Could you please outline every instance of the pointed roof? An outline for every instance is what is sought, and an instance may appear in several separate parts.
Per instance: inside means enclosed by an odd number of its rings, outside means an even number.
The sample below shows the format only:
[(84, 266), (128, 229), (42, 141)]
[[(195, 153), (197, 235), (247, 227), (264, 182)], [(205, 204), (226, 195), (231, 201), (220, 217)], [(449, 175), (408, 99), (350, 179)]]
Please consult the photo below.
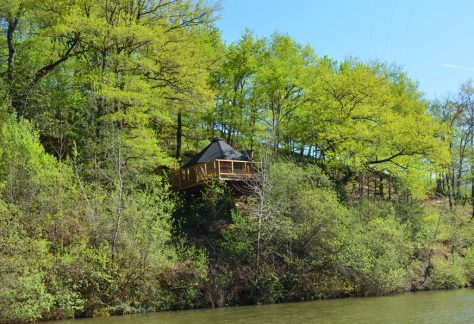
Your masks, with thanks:
[(197, 164), (202, 163), (208, 162), (219, 159), (227, 160), (250, 161), (250, 157), (248, 152), (244, 151), (240, 151), (236, 150), (221, 138), (214, 138), (210, 144), (188, 162), (181, 167), (183, 168), (187, 168)]

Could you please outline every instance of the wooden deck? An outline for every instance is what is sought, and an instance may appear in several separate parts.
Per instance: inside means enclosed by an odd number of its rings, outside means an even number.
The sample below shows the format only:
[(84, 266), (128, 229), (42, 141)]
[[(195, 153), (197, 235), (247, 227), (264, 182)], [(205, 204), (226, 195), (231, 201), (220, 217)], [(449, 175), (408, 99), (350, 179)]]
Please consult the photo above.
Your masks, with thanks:
[(210, 162), (198, 164), (188, 168), (182, 168), (171, 172), (170, 180), (173, 189), (178, 190), (185, 189), (200, 185), (204, 183), (210, 179), (215, 178), (230, 181), (242, 181), (253, 178), (255, 175), (255, 171), (254, 162), (229, 160), (215, 160)]

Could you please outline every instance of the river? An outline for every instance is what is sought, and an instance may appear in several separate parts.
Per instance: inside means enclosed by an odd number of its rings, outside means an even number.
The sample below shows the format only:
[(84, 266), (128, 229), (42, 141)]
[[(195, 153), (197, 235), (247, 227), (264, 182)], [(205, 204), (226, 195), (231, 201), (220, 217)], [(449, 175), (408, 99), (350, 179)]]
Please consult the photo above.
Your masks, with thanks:
[(409, 293), (400, 295), (381, 297), (352, 298), (325, 300), (310, 302), (293, 303), (257, 306), (233, 307), (214, 309), (153, 313), (142, 315), (133, 315), (93, 319), (72, 320), (48, 322), (58, 324), (142, 324), (167, 323), (171, 324), (238, 323), (246, 324), (257, 323), (431, 323), (474, 323), (474, 290), (470, 289)]

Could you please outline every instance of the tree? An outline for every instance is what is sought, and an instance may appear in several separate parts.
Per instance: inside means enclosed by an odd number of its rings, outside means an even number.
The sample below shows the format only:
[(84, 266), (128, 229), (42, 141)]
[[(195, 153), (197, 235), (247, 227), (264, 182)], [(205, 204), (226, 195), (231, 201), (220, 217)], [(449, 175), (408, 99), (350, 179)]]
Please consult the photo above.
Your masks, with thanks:
[(262, 63), (256, 74), (256, 84), (255, 91), (256, 101), (259, 106), (263, 107), (266, 112), (264, 119), (269, 133), (269, 138), (274, 154), (279, 149), (282, 139), (286, 139), (286, 144), (289, 142), (286, 136), (286, 127), (296, 110), (304, 105), (308, 100), (305, 87), (312, 83), (312, 73), (316, 58), (311, 47), (307, 46), (303, 46), (297, 43), (287, 35), (274, 34), (267, 43), (262, 59)]
[[(447, 135), (445, 140), (449, 145), (450, 155), (450, 159), (445, 168), (446, 170), (439, 180), (438, 190), (447, 195), (451, 208), (454, 203), (462, 201), (462, 191), (469, 180), (471, 184), (470, 194), (472, 198), (474, 188), (472, 184), (473, 175), (472, 164), (472, 155), (473, 149), (472, 145), (474, 128), (473, 95), (472, 81), (468, 81), (462, 84), (456, 96), (448, 99), (441, 103), (437, 102), (433, 103), (431, 109), (433, 113), (445, 126), (447, 130)], [(474, 214), (474, 205), (472, 213)]]
[(378, 175), (384, 178), (393, 177), (398, 178), (406, 184), (414, 195), (425, 195), (424, 189), (429, 181), (429, 172), (441, 166), (447, 158), (447, 149), (438, 136), (444, 130), (427, 112), (427, 104), (416, 90), (416, 86), (401, 72), (376, 65), (372, 66), (352, 61), (346, 61), (338, 67), (331, 62), (323, 60), (318, 66), (319, 75), (311, 93), (314, 103), (299, 111), (297, 121), (308, 120), (312, 121), (302, 133), (301, 141), (314, 146), (316, 151), (315, 158), (322, 167), (333, 169), (342, 175), (337, 176), (343, 185), (347, 184), (354, 176), (365, 172)]
[(214, 129), (220, 132), (221, 136), (227, 141), (232, 144), (239, 142), (242, 144), (248, 144), (252, 150), (259, 134), (259, 124), (261, 121), (261, 114), (260, 107), (254, 103), (255, 77), (257, 70), (261, 64), (260, 60), (265, 42), (261, 39), (256, 39), (250, 31), (246, 31), (237, 43), (230, 44), (226, 50), (221, 66), (213, 75), (212, 80), (212, 84), (217, 94), (214, 107), (209, 117)]

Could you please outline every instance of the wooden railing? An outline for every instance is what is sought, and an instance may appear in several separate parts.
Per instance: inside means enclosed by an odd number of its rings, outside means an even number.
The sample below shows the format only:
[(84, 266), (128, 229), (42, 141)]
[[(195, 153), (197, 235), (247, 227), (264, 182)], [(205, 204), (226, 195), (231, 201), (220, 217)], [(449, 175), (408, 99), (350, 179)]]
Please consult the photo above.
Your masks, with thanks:
[(255, 174), (254, 162), (227, 160), (215, 160), (205, 163), (201, 163), (188, 168), (182, 168), (171, 172), (170, 178), (171, 184), (173, 189), (184, 189), (199, 185), (213, 178), (218, 178), (224, 180), (229, 180), (238, 181), (252, 178)]

